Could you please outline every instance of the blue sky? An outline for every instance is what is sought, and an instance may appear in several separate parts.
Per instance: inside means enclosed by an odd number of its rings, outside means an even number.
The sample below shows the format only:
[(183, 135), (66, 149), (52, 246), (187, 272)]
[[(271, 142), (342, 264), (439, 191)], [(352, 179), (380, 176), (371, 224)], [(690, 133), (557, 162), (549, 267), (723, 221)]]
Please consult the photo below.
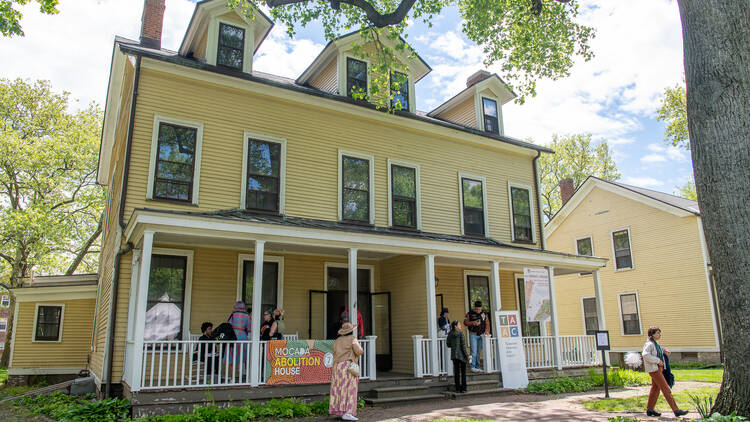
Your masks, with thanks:
[[(541, 144), (548, 143), (553, 134), (591, 133), (598, 142), (606, 142), (612, 147), (623, 182), (671, 193), (693, 177), (689, 152), (666, 146), (663, 142), (663, 125), (654, 118), (664, 88), (681, 82), (683, 73), (681, 29), (676, 1), (671, 0), (581, 1), (581, 22), (596, 28), (597, 36), (591, 44), (596, 57), (589, 62), (577, 62), (569, 77), (555, 81), (539, 81), (537, 97), (528, 99), (524, 105), (510, 103), (503, 107), (506, 134), (521, 139), (530, 138)], [(55, 89), (68, 91), (83, 104), (93, 101), (104, 103), (114, 35), (138, 39), (142, 7), (142, 0), (76, 0), (60, 2), (60, 14), (52, 16), (40, 15), (33, 3), (24, 7), (23, 27), (27, 34), (24, 38), (0, 38), (1, 78), (40, 78), (50, 80)], [(482, 68), (482, 50), (461, 34), (461, 19), (456, 9), (449, 9), (435, 20), (432, 29), (418, 21), (409, 26), (408, 39), (434, 70), (416, 86), (417, 109), (429, 111), (464, 88), (467, 76)], [(283, 27), (277, 25), (255, 55), (255, 69), (296, 78), (322, 49), (326, 42), (318, 24), (300, 30), (293, 41), (287, 37)], [(163, 39), (164, 48), (177, 49), (184, 33), (194, 6), (191, 0), (167, 0)]]

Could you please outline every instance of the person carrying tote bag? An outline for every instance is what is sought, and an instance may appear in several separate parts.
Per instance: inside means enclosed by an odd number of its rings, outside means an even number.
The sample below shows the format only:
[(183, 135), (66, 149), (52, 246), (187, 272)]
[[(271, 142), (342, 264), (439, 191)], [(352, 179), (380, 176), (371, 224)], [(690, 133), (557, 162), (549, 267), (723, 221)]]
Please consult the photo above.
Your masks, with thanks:
[(333, 347), (333, 353), (334, 357), (332, 370), (330, 392), (329, 414), (338, 416), (347, 421), (357, 421), (356, 414), (357, 408), (358, 376), (359, 368), (357, 364), (358, 358), (364, 353), (354, 334), (357, 327), (346, 321), (338, 332), (339, 336), (335, 341)]
[(450, 328), (450, 332), (447, 338), (447, 344), (451, 351), (451, 358), (453, 363), (455, 388), (456, 393), (464, 393), (467, 391), (466, 372), (466, 365), (471, 362), (471, 357), (468, 352), (462, 325), (459, 321), (452, 321)]
[(647, 404), (646, 416), (654, 416), (658, 417), (662, 414), (654, 410), (656, 403), (661, 392), (677, 417), (686, 415), (689, 411), (679, 409), (672, 396), (671, 391), (663, 374), (664, 362), (664, 354), (670, 353), (659, 346), (658, 342), (661, 338), (661, 330), (657, 326), (653, 326), (648, 329), (648, 339), (644, 345), (642, 353), (644, 369), (651, 376), (652, 384)]

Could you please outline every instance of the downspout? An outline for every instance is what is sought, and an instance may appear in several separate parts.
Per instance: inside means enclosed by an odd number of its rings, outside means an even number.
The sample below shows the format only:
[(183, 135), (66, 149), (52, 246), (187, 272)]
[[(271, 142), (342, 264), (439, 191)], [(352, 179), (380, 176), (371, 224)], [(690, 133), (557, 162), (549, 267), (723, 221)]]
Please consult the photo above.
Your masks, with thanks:
[[(111, 300), (110, 305), (108, 343), (107, 347), (106, 372), (107, 376), (106, 381), (105, 396), (107, 398), (111, 397), (112, 374), (117, 307), (117, 301), (119, 286), (120, 262), (123, 255), (131, 251), (135, 246), (129, 241), (116, 255), (114, 262), (114, 269), (111, 290)], [(122, 235), (126, 228), (124, 220), (124, 211), (126, 200), (129, 170), (135, 114), (139, 83), (141, 60), (141, 56), (137, 56), (134, 75), (134, 81), (127, 141), (126, 143), (125, 162), (123, 170), (122, 188), (118, 221), (119, 225), (118, 236), (118, 245), (122, 240)]]
[(537, 201), (537, 220), (539, 225), (540, 231), (540, 240), (541, 250), (546, 250), (546, 242), (544, 230), (544, 226), (542, 218), (541, 193), (539, 187), (539, 180), (537, 166), (537, 160), (541, 155), (541, 151), (537, 151), (537, 155), (532, 159), (534, 182), (534, 187), (536, 191)]

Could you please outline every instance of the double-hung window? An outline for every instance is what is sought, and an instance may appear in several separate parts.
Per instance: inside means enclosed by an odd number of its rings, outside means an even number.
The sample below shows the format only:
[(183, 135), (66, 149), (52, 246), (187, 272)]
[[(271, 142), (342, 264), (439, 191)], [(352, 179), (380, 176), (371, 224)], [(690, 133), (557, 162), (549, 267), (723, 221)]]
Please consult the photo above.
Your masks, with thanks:
[(586, 335), (593, 335), (599, 330), (597, 308), (596, 298), (583, 298), (582, 301), (583, 306), (584, 318), (585, 329)]
[(612, 232), (613, 249), (615, 262), (615, 270), (629, 269), (633, 268), (631, 244), (630, 243), (630, 233), (629, 228)]
[(399, 72), (391, 72), (390, 77), (392, 101), (392, 108), (399, 108), (408, 111), (409, 109), (409, 86), (408, 77), (406, 74)]
[(163, 341), (181, 339), (184, 307), (188, 259), (186, 256), (164, 255), (152, 254), (147, 297), (144, 338), (146, 340)]
[(391, 198), (391, 225), (395, 227), (416, 229), (418, 226), (418, 186), (417, 167), (390, 164)]
[(346, 65), (346, 73), (347, 77), (346, 82), (346, 96), (353, 98), (353, 94), (367, 94), (368, 85), (367, 76), (367, 62), (348, 57)]
[(623, 335), (640, 335), (641, 331), (639, 313), (639, 305), (637, 295), (636, 293), (619, 294), (619, 296)]
[(193, 202), (194, 178), (196, 159), (196, 150), (198, 142), (198, 128), (183, 126), (166, 122), (160, 122), (158, 127), (157, 148), (155, 159), (155, 172), (153, 180), (153, 198), (189, 202)]
[(497, 102), (494, 100), (486, 98), (482, 98), (484, 129), (487, 132), (499, 134), (498, 111)]
[(7, 295), (3, 295), (0, 304), (0, 306), (4, 307), (8, 307), (10, 304), (9, 296)]
[(518, 242), (533, 242), (533, 223), (531, 197), (529, 188), (510, 185), (510, 190), (512, 218), (512, 227), (513, 241)]
[(280, 204), (282, 177), (282, 144), (274, 142), (252, 139), (248, 139), (247, 165), (245, 202), (244, 206), (248, 209), (266, 211), (276, 213), (280, 213)]
[(478, 178), (468, 177), (461, 177), (461, 193), (463, 221), (463, 234), (471, 236), (486, 236), (486, 222), (484, 192), (484, 181)]
[(47, 341), (56, 342), (61, 340), (61, 331), (63, 312), (63, 305), (38, 305), (37, 308), (35, 328), (33, 341)]
[[(593, 246), (592, 239), (589, 235), (589, 237), (585, 237), (576, 239), (576, 250), (578, 255), (585, 256), (593, 256)], [(578, 273), (582, 276), (592, 274), (589, 272)]]
[(341, 177), (341, 207), (340, 212), (342, 220), (361, 223), (372, 224), (372, 167), (372, 159), (340, 153)]
[(245, 29), (223, 23), (219, 23), (219, 30), (217, 56), (217, 65), (237, 69), (243, 70), (245, 33)]

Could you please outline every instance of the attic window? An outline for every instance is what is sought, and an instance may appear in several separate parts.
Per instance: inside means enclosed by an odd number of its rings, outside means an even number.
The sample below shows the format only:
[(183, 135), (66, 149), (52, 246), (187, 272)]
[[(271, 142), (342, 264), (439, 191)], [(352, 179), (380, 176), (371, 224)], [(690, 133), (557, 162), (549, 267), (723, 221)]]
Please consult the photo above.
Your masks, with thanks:
[(482, 98), (483, 105), (484, 127), (484, 131), (492, 133), (499, 134), (497, 101), (486, 98)]
[(391, 72), (390, 78), (391, 84), (392, 103), (392, 107), (396, 108), (399, 103), (402, 110), (409, 111), (409, 90), (408, 77), (406, 74), (399, 72)]
[(217, 65), (237, 69), (243, 69), (245, 29), (230, 25), (220, 23), (219, 31), (217, 61)]
[(367, 93), (367, 62), (362, 61), (351, 58), (347, 58), (347, 71), (346, 92), (348, 97), (353, 98), (353, 93)]

